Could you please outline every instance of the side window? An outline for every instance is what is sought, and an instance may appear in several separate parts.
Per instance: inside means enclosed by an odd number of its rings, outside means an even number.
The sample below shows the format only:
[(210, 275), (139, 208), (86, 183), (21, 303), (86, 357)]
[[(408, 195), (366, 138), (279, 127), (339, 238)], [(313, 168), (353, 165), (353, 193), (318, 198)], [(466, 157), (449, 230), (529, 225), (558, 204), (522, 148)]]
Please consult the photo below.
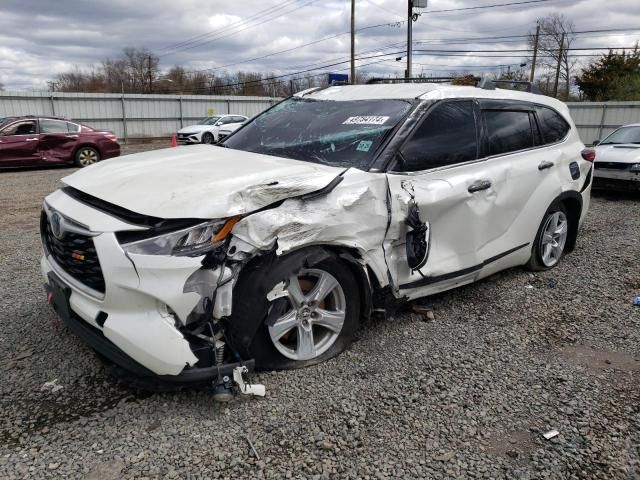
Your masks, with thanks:
[(549, 144), (557, 142), (563, 139), (569, 133), (570, 127), (561, 115), (552, 109), (547, 107), (536, 107), (538, 122), (542, 131), (544, 144)]
[(228, 117), (223, 117), (220, 122), (222, 125), (226, 125), (232, 123), (233, 123), (233, 117), (227, 116)]
[(238, 116), (234, 116), (233, 118), (235, 123), (241, 123), (245, 122), (246, 119), (244, 117)]
[(68, 133), (67, 124), (66, 122), (56, 120), (44, 119), (40, 119), (40, 129), (41, 133)]
[(69, 122), (66, 123), (68, 132), (71, 132), (76, 133), (80, 131), (80, 126), (76, 124)]
[(36, 134), (36, 122), (33, 120), (28, 120), (14, 123), (6, 127), (0, 131), (0, 135), (8, 136), (11, 135), (29, 135)]
[(534, 139), (529, 112), (525, 111), (489, 110), (484, 110), (483, 113), (488, 132), (489, 148), (489, 155), (498, 155), (525, 149), (530, 148), (534, 146)]
[(401, 150), (404, 161), (401, 171), (418, 171), (455, 164), (477, 159), (477, 133), (472, 100), (446, 103), (436, 107), (421, 124)]

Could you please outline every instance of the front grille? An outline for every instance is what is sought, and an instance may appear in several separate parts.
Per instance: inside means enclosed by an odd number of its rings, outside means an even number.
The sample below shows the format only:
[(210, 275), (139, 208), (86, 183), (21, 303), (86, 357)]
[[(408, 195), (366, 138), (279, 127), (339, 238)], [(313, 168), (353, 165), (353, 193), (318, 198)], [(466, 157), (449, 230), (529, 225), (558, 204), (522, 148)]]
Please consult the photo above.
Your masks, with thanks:
[(602, 169), (621, 170), (625, 170), (629, 169), (632, 165), (628, 163), (612, 162), (595, 162), (594, 168), (597, 169)]
[(56, 238), (52, 232), (49, 220), (44, 210), (41, 216), (41, 235), (46, 253), (52, 256), (62, 270), (78, 281), (98, 292), (105, 293), (105, 284), (103, 274), (92, 238), (90, 237), (67, 231), (61, 239)]

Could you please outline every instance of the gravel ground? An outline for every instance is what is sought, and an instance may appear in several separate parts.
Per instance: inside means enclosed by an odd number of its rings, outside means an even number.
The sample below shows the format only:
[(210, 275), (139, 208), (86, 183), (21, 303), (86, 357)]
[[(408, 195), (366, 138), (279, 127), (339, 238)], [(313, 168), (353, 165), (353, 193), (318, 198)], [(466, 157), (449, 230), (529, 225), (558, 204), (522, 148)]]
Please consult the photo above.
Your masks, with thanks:
[[(420, 301), (434, 309), (434, 321), (408, 311), (391, 318), (373, 320), (360, 331), (360, 339), (346, 353), (322, 365), (298, 371), (259, 374), (256, 379), (267, 386), (267, 398), (241, 398), (229, 404), (215, 404), (208, 393), (190, 391), (173, 394), (141, 395), (117, 386), (91, 351), (62, 327), (46, 304), (38, 267), (39, 254), (38, 219), (42, 199), (70, 169), (0, 172), (0, 292), (0, 478), (85, 478), (89, 479), (148, 478), (569, 478), (640, 479), (640, 308), (632, 305), (633, 296), (640, 294), (640, 218), (637, 214), (638, 198), (596, 196), (575, 250), (553, 271), (533, 275), (519, 268), (503, 272), (477, 284)], [(552, 428), (561, 434), (545, 441), (541, 435)], [(44, 383), (56, 379), (54, 386), (43, 389)]]

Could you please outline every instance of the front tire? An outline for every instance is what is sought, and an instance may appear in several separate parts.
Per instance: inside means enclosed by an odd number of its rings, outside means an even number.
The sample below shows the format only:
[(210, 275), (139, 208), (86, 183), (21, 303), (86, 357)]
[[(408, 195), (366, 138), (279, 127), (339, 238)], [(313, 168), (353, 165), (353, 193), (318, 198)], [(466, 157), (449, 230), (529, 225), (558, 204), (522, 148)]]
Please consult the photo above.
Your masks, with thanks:
[(202, 137), (202, 143), (205, 144), (211, 144), (215, 143), (215, 139), (212, 133), (208, 132), (205, 132)]
[(558, 264), (564, 253), (569, 231), (570, 231), (569, 216), (563, 203), (555, 203), (549, 207), (545, 214), (537, 233), (532, 250), (532, 254), (527, 266), (531, 271), (542, 271), (552, 269)]
[[(301, 269), (283, 271), (274, 267), (275, 275), (267, 275), (265, 288), (255, 294), (259, 298), (243, 295), (242, 303), (248, 307), (245, 313), (260, 317), (253, 320), (260, 323), (249, 347), (249, 354), (256, 360), (256, 370), (271, 370), (300, 368), (325, 361), (344, 351), (351, 343), (358, 327), (360, 312), (360, 294), (358, 285), (349, 267), (335, 257), (331, 256), (315, 264)], [(235, 290), (233, 296), (242, 295), (242, 291)], [(265, 309), (255, 309), (261, 302)], [(244, 313), (236, 311), (234, 301), (234, 315)]]
[(96, 149), (91, 147), (86, 146), (78, 149), (75, 156), (75, 163), (78, 167), (83, 168), (94, 164), (100, 161), (100, 154)]

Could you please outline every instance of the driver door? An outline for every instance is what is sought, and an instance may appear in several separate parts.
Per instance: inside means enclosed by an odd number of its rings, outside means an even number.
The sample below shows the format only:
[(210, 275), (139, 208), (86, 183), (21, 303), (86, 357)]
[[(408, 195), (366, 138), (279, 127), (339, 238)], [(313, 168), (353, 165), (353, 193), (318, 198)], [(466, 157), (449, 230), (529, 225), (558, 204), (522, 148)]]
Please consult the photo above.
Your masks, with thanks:
[[(478, 276), (495, 233), (491, 219), (500, 217), (501, 203), (496, 200), (505, 180), (498, 166), (483, 160), (479, 110), (472, 99), (444, 101), (432, 107), (401, 148), (398, 161), (393, 171), (388, 173), (392, 205), (392, 223), (399, 231), (390, 230), (386, 240), (390, 243), (391, 259), (389, 263), (392, 279), (401, 295), (414, 298), (473, 282)], [(406, 235), (411, 229), (406, 222), (411, 204), (419, 208), (421, 221), (428, 224), (426, 262), (415, 270), (409, 267)]]
[(4, 127), (0, 132), (0, 166), (23, 166), (36, 165), (41, 162), (41, 156), (38, 147), (39, 136), (36, 119), (34, 119), (16, 121)]

